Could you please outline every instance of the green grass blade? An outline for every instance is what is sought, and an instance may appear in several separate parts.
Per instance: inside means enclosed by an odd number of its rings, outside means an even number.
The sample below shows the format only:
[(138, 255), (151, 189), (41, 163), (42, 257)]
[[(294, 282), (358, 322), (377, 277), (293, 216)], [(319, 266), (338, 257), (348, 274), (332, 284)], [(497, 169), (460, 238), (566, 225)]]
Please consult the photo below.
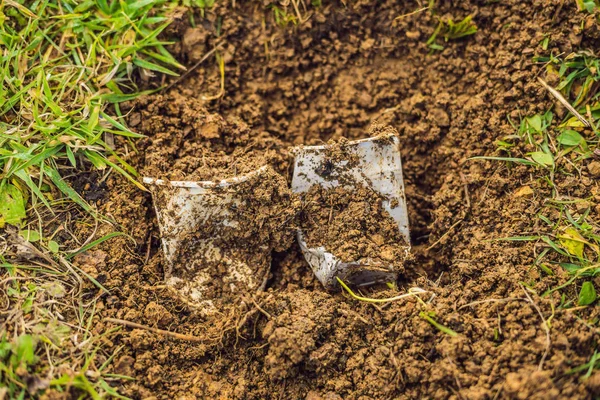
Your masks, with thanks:
[(65, 256), (66, 259), (69, 260), (78, 255), (106, 241), (115, 237), (124, 236), (132, 240), (135, 245), (135, 240), (129, 235), (125, 233), (121, 232), (112, 232), (104, 236), (91, 242), (72, 253)]
[(133, 64), (139, 67), (158, 72), (168, 75), (173, 76), (178, 76), (180, 75), (166, 68), (159, 65), (143, 59), (138, 57), (137, 57), (133, 59)]
[(123, 136), (134, 138), (141, 138), (146, 136), (134, 132), (130, 130), (122, 124), (113, 118), (106, 114), (107, 113), (102, 112), (101, 115), (103, 119), (104, 119), (119, 130), (121, 132), (120, 135)]
[(52, 208), (39, 188), (32, 180), (30, 176), (23, 170), (15, 171), (15, 176), (21, 179), (35, 195), (51, 212)]
[(70, 199), (81, 207), (90, 214), (95, 215), (95, 212), (83, 198), (65, 182), (56, 169), (48, 168), (45, 172), (46, 174), (60, 191)]
[(507, 237), (492, 239), (492, 241), (530, 241), (539, 240), (541, 236), (516, 236), (514, 237)]
[(481, 156), (475, 156), (477, 157), (472, 157), (468, 159), (471, 160), (486, 160), (505, 161), (519, 163), (521, 164), (531, 166), (536, 165), (538, 164), (530, 160), (522, 158), (506, 157)]

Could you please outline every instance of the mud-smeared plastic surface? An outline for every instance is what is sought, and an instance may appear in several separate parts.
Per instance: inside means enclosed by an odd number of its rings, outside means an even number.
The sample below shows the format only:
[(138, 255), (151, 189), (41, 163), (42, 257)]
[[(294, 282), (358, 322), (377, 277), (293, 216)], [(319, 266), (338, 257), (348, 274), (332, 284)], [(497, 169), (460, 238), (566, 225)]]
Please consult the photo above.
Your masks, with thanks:
[[(263, 290), (268, 276), (272, 249), (290, 241), (278, 235), (281, 241), (276, 244), (270, 240), (281, 228), (279, 222), (281, 207), (287, 207), (289, 199), (282, 177), (274, 172), (270, 167), (264, 166), (257, 170), (241, 176), (217, 181), (168, 181), (146, 177), (143, 181), (150, 187), (158, 220), (165, 259), (167, 266), (165, 273), (166, 284), (176, 290), (184, 301), (196, 307), (204, 314), (211, 314), (219, 311), (218, 304), (230, 301), (232, 295)], [(255, 213), (257, 203), (263, 216), (260, 235), (257, 226), (248, 224), (245, 215)], [(280, 190), (279, 195), (265, 197), (266, 191)]]
[[(381, 259), (380, 255), (360, 255), (358, 259), (345, 259), (331, 241), (316, 247), (308, 244), (302, 230), (298, 231), (297, 237), (304, 256), (321, 283), (330, 289), (337, 286), (337, 277), (355, 285), (362, 286), (378, 283), (396, 281), (399, 266), (407, 256), (410, 249), (410, 240), (399, 145), (398, 138), (393, 129), (389, 128), (387, 132), (376, 137), (355, 141), (344, 141), (323, 146), (304, 146), (294, 149), (295, 158), (292, 182), (292, 192), (301, 194), (307, 192), (316, 185), (327, 191), (341, 188), (352, 193), (366, 188), (373, 193), (370, 197), (372, 201), (381, 203), (385, 211), (394, 221), (403, 239), (400, 243), (404, 243), (404, 255), (399, 259), (394, 259), (394, 263)], [(359, 247), (358, 238), (345, 238), (349, 246)], [(328, 210), (330, 205), (323, 201), (321, 196), (317, 201), (323, 209)], [(319, 222), (324, 225), (332, 223), (330, 218)], [(385, 223), (384, 219), (376, 220), (372, 224)], [(366, 228), (362, 222), (362, 229)]]

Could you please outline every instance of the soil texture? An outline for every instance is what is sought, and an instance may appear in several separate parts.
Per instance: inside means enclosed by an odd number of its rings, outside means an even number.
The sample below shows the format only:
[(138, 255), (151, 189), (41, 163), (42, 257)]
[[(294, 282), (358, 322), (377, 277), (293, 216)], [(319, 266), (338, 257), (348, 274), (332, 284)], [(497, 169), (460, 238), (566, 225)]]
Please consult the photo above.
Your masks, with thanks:
[(216, 181), (246, 174), (270, 164), (281, 171), (286, 171), (288, 161), (287, 148), (277, 138), (265, 131), (257, 133), (238, 117), (233, 117), (227, 120), (217, 114), (209, 112), (199, 100), (182, 96), (172, 97), (159, 95), (143, 97), (132, 105), (133, 110), (129, 119), (134, 129), (149, 136), (138, 143), (143, 158), (140, 162), (140, 172), (147, 176), (172, 180), (203, 181)]
[(340, 186), (330, 189), (325, 189), (319, 185), (314, 185), (303, 197), (303, 207), (300, 218), (300, 225), (306, 245), (310, 248), (324, 248), (342, 262), (356, 264), (351, 271), (341, 271), (340, 278), (344, 279), (364, 269), (380, 268), (385, 271), (395, 274), (403, 271), (403, 265), (408, 253), (408, 245), (398, 228), (398, 224), (384, 208), (383, 204), (387, 199), (365, 186), (354, 187), (350, 189)]
[[(420, 2), (381, 1), (327, 2), (316, 8), (298, 6), (303, 19), (284, 28), (275, 22), (272, 9), (259, 2), (220, 2), (192, 24), (183, 16), (167, 34), (183, 41), (171, 47), (183, 64), (192, 65), (217, 45), (225, 67), (223, 89), (218, 62), (210, 58), (178, 85), (126, 107), (130, 128), (148, 136), (135, 149), (126, 143), (116, 143), (127, 151), (126, 159), (146, 175), (174, 179), (216, 179), (235, 175), (265, 163), (243, 158), (264, 158), (280, 176), (289, 177), (289, 159), (281, 149), (300, 144), (324, 144), (333, 138), (364, 139), (372, 122), (394, 126), (400, 139), (414, 259), (406, 261), (396, 289), (364, 289), (362, 295), (389, 298), (415, 285), (429, 292), (383, 306), (357, 301), (339, 291), (325, 292), (294, 243), (275, 249), (263, 290), (239, 293), (243, 301), (224, 304), (217, 315), (202, 315), (164, 287), (163, 275), (168, 270), (150, 194), (140, 191), (113, 173), (106, 181), (106, 196), (93, 195), (99, 209), (136, 240), (118, 237), (100, 245), (102, 257), (82, 259), (80, 267), (102, 282), (111, 295), (100, 294), (95, 319), (98, 332), (114, 327), (103, 318), (118, 318), (201, 338), (189, 343), (145, 330), (124, 328), (110, 339), (118, 354), (112, 372), (135, 377), (118, 388), (132, 398), (179, 399), (330, 399), (451, 398), (458, 399), (591, 398), (600, 395), (600, 373), (594, 370), (587, 381), (571, 370), (588, 362), (598, 341), (596, 306), (574, 311), (557, 310), (559, 291), (543, 298), (536, 295), (567, 281), (568, 275), (560, 269), (548, 276), (535, 267), (536, 243), (494, 240), (546, 229), (537, 217), (553, 189), (588, 201), (592, 218), (597, 218), (600, 189), (592, 159), (587, 167), (549, 187), (530, 167), (470, 159), (475, 156), (496, 155), (496, 140), (515, 133), (511, 121), (551, 109), (560, 117), (567, 114), (537, 81), (538, 75), (550, 82), (545, 66), (532, 60), (535, 55), (562, 54), (599, 46), (597, 28), (586, 30), (586, 14), (577, 11), (575, 2), (506, 0), (501, 2), (470, 0), (436, 2), (432, 11)], [(278, 225), (296, 210), (292, 199), (280, 218), (267, 214), (267, 230), (249, 229), (244, 243), (222, 242), (234, 248), (257, 248), (280, 235), (292, 234), (297, 226)], [(479, 28), (474, 35), (446, 42), (439, 38), (442, 50), (432, 50), (426, 42), (438, 25), (438, 16), (459, 21), (470, 14)], [(263, 203), (249, 205), (247, 211), (260, 219), (270, 198), (287, 195), (264, 187)], [(373, 231), (365, 251), (386, 245), (395, 236)], [(456, 336), (439, 331), (424, 315), (451, 330)], [(339, 252), (355, 257), (340, 236)], [(572, 206), (574, 219), (586, 210)], [(114, 227), (100, 227), (97, 234), (104, 234)], [(344, 217), (333, 208), (332, 220)], [(362, 204), (355, 194), (349, 204)], [(582, 135), (593, 136), (593, 132), (582, 128)], [(92, 228), (80, 226), (82, 236)], [(528, 152), (524, 142), (515, 144)]]

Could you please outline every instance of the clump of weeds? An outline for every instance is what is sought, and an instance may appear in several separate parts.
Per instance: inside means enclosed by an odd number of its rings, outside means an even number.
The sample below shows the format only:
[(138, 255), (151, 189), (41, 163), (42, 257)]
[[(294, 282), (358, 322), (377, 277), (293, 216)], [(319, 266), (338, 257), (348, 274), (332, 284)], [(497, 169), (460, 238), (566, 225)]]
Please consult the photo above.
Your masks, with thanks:
[[(540, 84), (569, 111), (560, 120), (552, 109), (542, 113), (520, 117), (518, 122), (509, 120), (516, 133), (499, 138), (496, 142), (497, 155), (472, 158), (504, 162), (509, 169), (514, 164), (520, 164), (532, 169), (531, 185), (539, 190), (534, 190), (529, 186), (522, 187), (518, 193), (534, 198), (537, 205), (533, 223), (535, 230), (524, 234), (496, 239), (509, 242), (533, 242), (534, 256), (533, 268), (539, 269), (541, 278), (550, 277), (556, 282), (540, 296), (553, 299), (552, 310), (568, 310), (585, 324), (593, 328), (599, 323), (597, 319), (583, 320), (578, 313), (597, 303), (597, 293), (594, 278), (600, 275), (600, 227), (594, 217), (594, 196), (587, 191), (566, 190), (562, 185), (566, 180), (583, 179), (583, 172), (587, 165), (598, 158), (600, 137), (598, 129), (600, 122), (600, 60), (594, 53), (581, 51), (561, 57), (552, 55), (537, 57), (533, 61), (543, 64), (548, 81), (553, 82), (552, 86), (540, 78)], [(589, 377), (598, 364), (598, 357), (596, 352), (588, 364), (572, 369), (569, 373), (584, 373), (583, 378)], [(541, 43), (547, 48), (548, 39)], [(534, 287), (535, 281), (527, 287)]]
[(266, 7), (271, 10), (273, 20), (279, 27), (284, 29), (290, 25), (295, 26), (306, 22), (311, 16), (311, 11), (319, 8), (323, 5), (321, 0), (312, 0), (308, 3), (304, 0), (280, 0), (268, 3)]
[[(563, 58), (551, 55), (536, 57), (534, 61), (545, 64), (546, 74), (550, 77), (556, 78), (559, 82), (555, 89), (564, 94), (565, 98), (572, 102), (573, 107), (578, 108), (583, 105), (588, 105), (593, 113), (597, 110), (597, 104), (599, 96), (598, 89), (598, 81), (600, 81), (600, 61), (596, 55), (592, 52), (583, 50), (569, 54)], [(584, 116), (587, 112), (587, 108), (580, 110)]]
[[(0, 168), (3, 172), (0, 182), (0, 197), (11, 202), (10, 210), (1, 210), (0, 223), (9, 219), (13, 224), (24, 218), (23, 205), (27, 199), (34, 205), (39, 201), (49, 208), (48, 200), (52, 186), (85, 209), (91, 210), (76, 192), (64, 181), (63, 176), (68, 168), (82, 168), (90, 164), (99, 169), (113, 168), (141, 187), (135, 178), (137, 173), (113, 151), (114, 136), (132, 139), (141, 137), (124, 126), (117, 104), (141, 95), (134, 81), (134, 74), (143, 79), (150, 79), (156, 74), (176, 75), (176, 71), (184, 69), (166, 50), (167, 43), (157, 38), (170, 22), (165, 13), (169, 10), (159, 8), (158, 15), (151, 17), (147, 14), (152, 7), (164, 3), (157, 1), (144, 2), (102, 1), (77, 4), (69, 2), (32, 2), (29, 8), (14, 2), (5, 2), (0, 8), (0, 42), (5, 50), (0, 62), (3, 79), (0, 94)], [(109, 112), (109, 105), (113, 108), (114, 114)]]
[(575, 0), (575, 3), (579, 11), (587, 11), (588, 13), (592, 13), (599, 8), (600, 8), (600, 2), (597, 1), (599, 0)]
[(292, 14), (288, 12), (286, 8), (283, 8), (274, 4), (269, 5), (272, 11), (274, 20), (276, 24), (283, 28), (287, 27), (290, 23), (296, 26), (297, 22), (297, 17)]
[(472, 17), (470, 15), (458, 22), (455, 22), (450, 18), (446, 20), (439, 17), (437, 26), (432, 34), (427, 41), (427, 45), (433, 50), (444, 50), (443, 46), (436, 41), (441, 36), (445, 42), (458, 39), (475, 34), (477, 31), (477, 25), (472, 21)]

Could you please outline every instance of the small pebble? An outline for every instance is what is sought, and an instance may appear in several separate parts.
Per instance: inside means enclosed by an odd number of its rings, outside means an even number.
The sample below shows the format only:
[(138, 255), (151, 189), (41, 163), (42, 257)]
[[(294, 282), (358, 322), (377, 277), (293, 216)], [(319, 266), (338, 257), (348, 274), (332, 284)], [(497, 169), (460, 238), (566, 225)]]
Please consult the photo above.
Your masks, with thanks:
[(600, 162), (598, 161), (593, 161), (588, 164), (587, 168), (590, 174), (594, 177), (600, 177)]

